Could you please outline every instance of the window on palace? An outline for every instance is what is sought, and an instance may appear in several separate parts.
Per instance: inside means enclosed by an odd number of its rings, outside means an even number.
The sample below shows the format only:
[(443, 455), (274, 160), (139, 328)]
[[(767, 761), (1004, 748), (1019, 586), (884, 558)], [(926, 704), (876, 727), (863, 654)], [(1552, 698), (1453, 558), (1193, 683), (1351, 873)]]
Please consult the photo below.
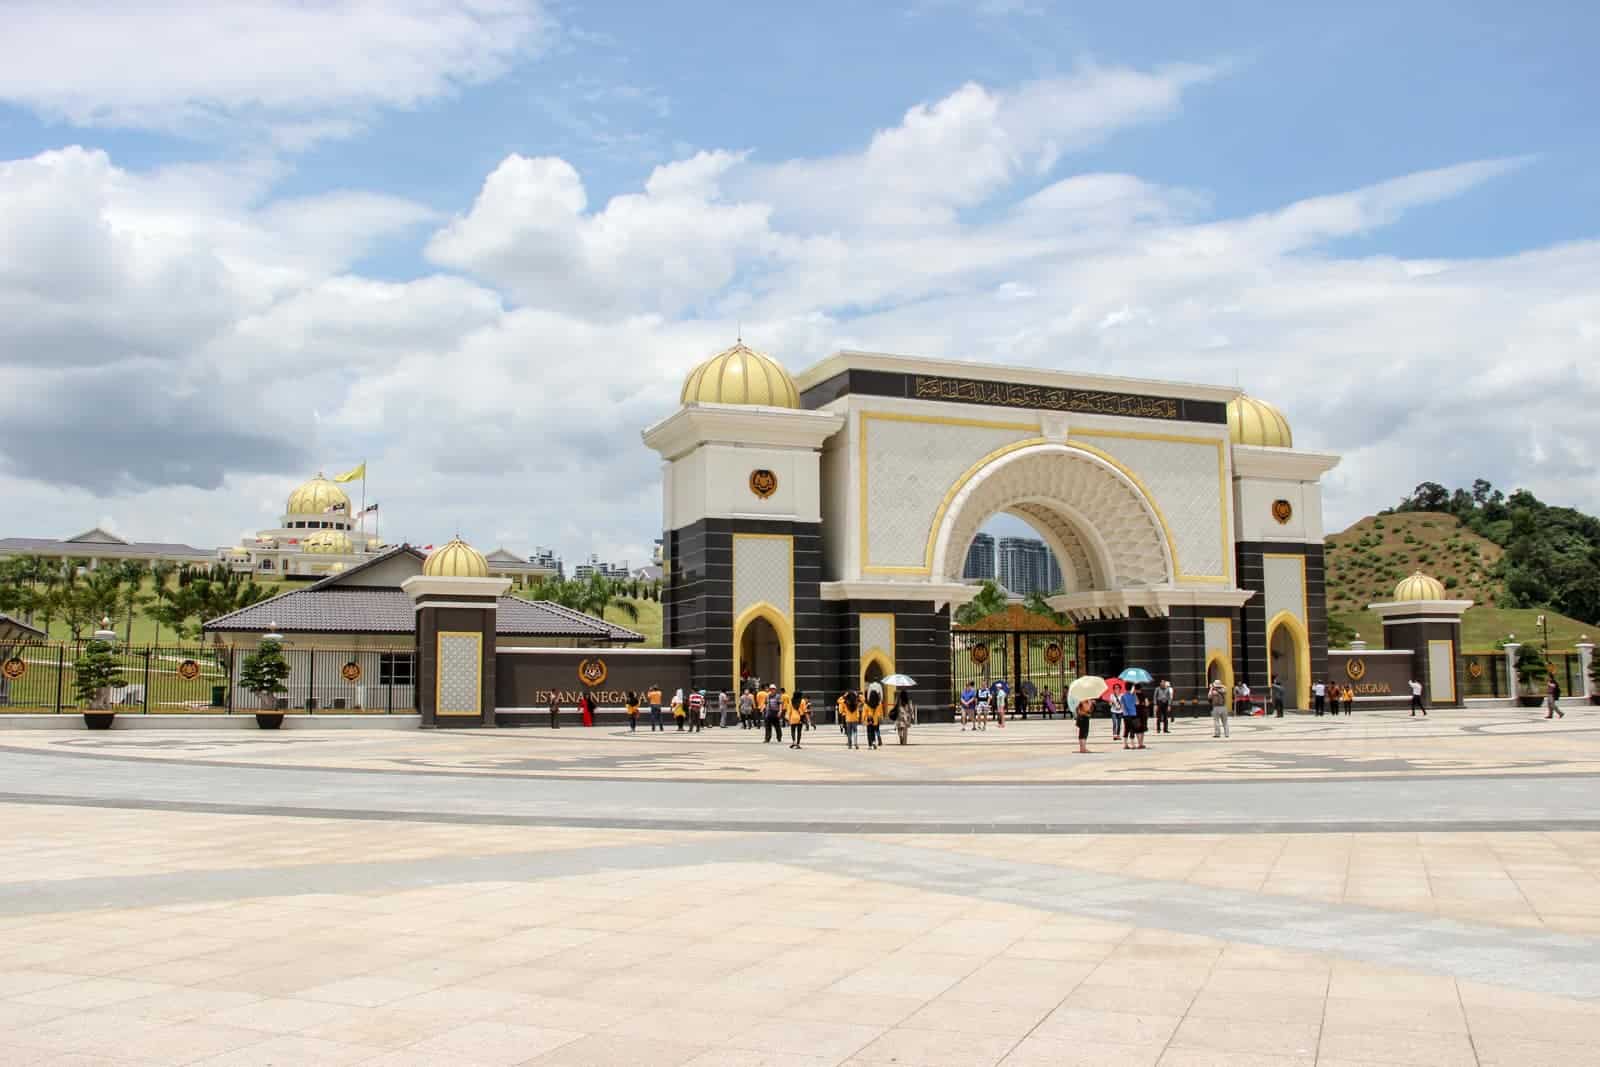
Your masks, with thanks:
[(410, 653), (381, 653), (379, 659), (379, 685), (409, 686), (414, 684), (414, 655)]
[(273, 569), (273, 562), (269, 559), (263, 559), (260, 563), (260, 569), (265, 570), (269, 570)]

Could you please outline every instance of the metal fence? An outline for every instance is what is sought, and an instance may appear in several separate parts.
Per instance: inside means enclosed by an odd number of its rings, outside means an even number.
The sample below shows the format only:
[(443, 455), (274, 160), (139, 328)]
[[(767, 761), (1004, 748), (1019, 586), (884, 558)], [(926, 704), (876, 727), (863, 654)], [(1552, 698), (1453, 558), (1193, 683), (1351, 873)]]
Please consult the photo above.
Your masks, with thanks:
[[(1506, 656), (1503, 651), (1465, 652), (1463, 658), (1465, 668), (1462, 683), (1463, 696), (1470, 698), (1490, 697), (1507, 699), (1510, 695)], [(1549, 671), (1561, 687), (1563, 694), (1580, 697), (1585, 691), (1581, 658), (1577, 653), (1551, 652), (1547, 658)], [(1534, 695), (1543, 695), (1544, 684), (1541, 680)], [(1522, 687), (1524, 692), (1530, 691), (1525, 681)]]
[[(103, 703), (121, 714), (251, 714), (261, 710), (386, 714), (415, 709), (415, 656), (408, 651), (316, 649), (312, 650), (284, 649), (282, 653), (290, 668), (285, 692), (264, 700), (238, 684), (238, 671), (249, 650), (199, 645), (191, 646), (114, 647), (113, 656), (120, 668), (120, 682), (105, 691)], [(77, 665), (88, 642), (0, 644), (0, 713), (75, 713), (84, 709), (76, 691)]]

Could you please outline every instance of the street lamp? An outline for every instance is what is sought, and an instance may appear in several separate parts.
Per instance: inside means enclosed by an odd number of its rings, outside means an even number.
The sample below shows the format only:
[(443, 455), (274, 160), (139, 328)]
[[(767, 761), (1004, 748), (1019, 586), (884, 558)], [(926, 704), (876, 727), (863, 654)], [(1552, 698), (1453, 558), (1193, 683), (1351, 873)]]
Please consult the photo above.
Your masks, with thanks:
[(1547, 616), (1544, 614), (1539, 614), (1536, 618), (1536, 624), (1540, 627), (1542, 634), (1543, 651), (1547, 662), (1549, 654), (1548, 641), (1548, 629)]

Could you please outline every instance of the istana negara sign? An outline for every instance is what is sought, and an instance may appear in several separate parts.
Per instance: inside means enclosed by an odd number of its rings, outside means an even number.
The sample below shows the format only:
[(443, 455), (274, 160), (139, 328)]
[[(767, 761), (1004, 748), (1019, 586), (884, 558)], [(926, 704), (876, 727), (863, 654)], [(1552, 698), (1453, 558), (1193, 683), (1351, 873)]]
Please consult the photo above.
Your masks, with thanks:
[(936, 376), (915, 375), (913, 387), (914, 396), (919, 399), (949, 401), (1020, 408), (1176, 420), (1182, 417), (1179, 403), (1176, 399), (1140, 395)]

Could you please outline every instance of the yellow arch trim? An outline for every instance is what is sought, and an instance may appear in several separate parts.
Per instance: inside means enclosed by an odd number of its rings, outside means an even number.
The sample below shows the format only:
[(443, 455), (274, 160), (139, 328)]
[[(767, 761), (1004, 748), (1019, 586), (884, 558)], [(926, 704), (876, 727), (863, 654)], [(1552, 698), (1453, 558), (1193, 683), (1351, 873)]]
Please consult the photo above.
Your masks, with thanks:
[(1271, 649), (1273, 636), (1278, 627), (1283, 626), (1289, 629), (1295, 652), (1298, 680), (1297, 692), (1289, 695), (1293, 701), (1292, 706), (1303, 709), (1310, 706), (1311, 666), (1309, 636), (1304, 623), (1290, 611), (1284, 610), (1276, 614), (1266, 625), (1266, 654), (1269, 688), (1273, 677)]
[(780, 676), (779, 684), (791, 694), (795, 691), (795, 636), (792, 622), (786, 617), (770, 602), (762, 601), (748, 608), (736, 618), (733, 628), (731, 693), (739, 692), (739, 656), (743, 637), (749, 624), (760, 617), (772, 625), (780, 640)]
[(1208, 659), (1205, 665), (1204, 675), (1209, 679), (1211, 668), (1214, 663), (1221, 668), (1219, 674), (1228, 692), (1229, 707), (1231, 708), (1233, 699), (1232, 694), (1234, 683), (1234, 676), (1231, 658), (1218, 653), (1213, 653)]

